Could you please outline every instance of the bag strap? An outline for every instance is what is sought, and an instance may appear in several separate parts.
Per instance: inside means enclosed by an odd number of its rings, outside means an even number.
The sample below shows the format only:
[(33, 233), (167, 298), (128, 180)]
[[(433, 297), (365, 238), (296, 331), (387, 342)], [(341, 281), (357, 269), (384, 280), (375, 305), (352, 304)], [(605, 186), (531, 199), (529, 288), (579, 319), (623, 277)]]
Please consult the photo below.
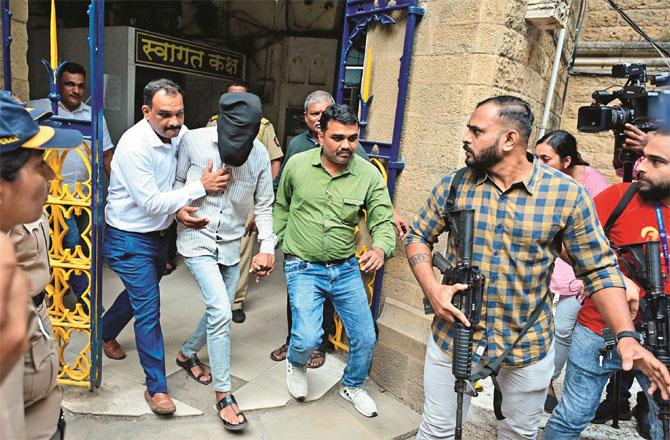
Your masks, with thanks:
[(515, 341), (504, 350), (502, 354), (486, 364), (476, 373), (471, 375), (468, 379), (471, 383), (491, 376), (494, 387), (494, 411), (497, 419), (501, 420), (505, 418), (502, 414), (501, 408), (502, 402), (502, 394), (497, 379), (497, 375), (503, 361), (511, 351), (525, 335), (532, 325), (534, 325), (542, 311), (544, 305), (550, 297), (549, 291), (543, 298), (533, 311), (525, 324), (520, 331)]
[(451, 182), (448, 195), (447, 202), (447, 210), (452, 210), (455, 204), (456, 194), (458, 188), (461, 184), (464, 179), (464, 176), (468, 169), (467, 167), (463, 167), (456, 172)]
[(608, 236), (610, 231), (615, 224), (618, 219), (630, 202), (634, 196), (638, 192), (639, 186), (639, 182), (635, 181), (636, 182), (631, 183), (627, 190), (613, 210), (607, 220), (603, 228), (606, 236)]

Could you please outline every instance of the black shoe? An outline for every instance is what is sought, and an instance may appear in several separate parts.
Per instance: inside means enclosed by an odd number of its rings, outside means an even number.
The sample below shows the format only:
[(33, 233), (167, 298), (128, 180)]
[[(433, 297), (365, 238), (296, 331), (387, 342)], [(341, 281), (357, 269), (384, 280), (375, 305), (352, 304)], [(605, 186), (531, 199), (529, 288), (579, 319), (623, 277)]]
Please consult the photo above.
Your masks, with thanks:
[(646, 439), (651, 439), (650, 432), (650, 427), (648, 417), (649, 410), (648, 403), (647, 399), (644, 392), (638, 392), (637, 397), (637, 405), (633, 409), (632, 413), (636, 420), (636, 430), (640, 436)]
[(557, 405), (558, 403), (556, 396), (549, 394), (547, 394), (544, 405), (544, 411), (551, 414)]
[[(603, 424), (608, 421), (613, 419), (615, 402), (605, 399), (607, 400), (602, 401), (598, 407), (595, 415), (591, 423), (596, 424)], [(628, 400), (622, 399), (620, 403), (618, 420), (623, 421), (631, 420), (632, 416)]]
[(246, 316), (244, 310), (242, 309), (232, 310), (232, 318), (233, 322), (237, 323), (241, 323), (245, 321)]

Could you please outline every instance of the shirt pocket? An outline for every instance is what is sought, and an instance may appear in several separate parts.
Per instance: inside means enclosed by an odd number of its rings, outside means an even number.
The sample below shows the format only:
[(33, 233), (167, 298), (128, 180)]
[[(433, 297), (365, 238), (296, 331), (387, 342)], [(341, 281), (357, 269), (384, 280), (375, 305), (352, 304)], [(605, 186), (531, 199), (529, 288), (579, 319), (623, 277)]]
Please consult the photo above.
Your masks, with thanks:
[[(512, 257), (520, 261), (542, 265), (549, 264), (551, 249), (554, 245), (558, 246), (558, 251), (560, 254), (560, 243), (556, 245), (560, 226), (558, 224), (534, 222), (517, 219), (514, 223), (514, 228), (512, 236), (513, 248)], [(514, 248), (516, 246), (516, 253)]]
[(351, 198), (343, 198), (343, 202), (341, 214), (342, 222), (351, 226), (357, 225), (359, 218), (359, 212), (363, 205), (363, 201), (359, 199)]

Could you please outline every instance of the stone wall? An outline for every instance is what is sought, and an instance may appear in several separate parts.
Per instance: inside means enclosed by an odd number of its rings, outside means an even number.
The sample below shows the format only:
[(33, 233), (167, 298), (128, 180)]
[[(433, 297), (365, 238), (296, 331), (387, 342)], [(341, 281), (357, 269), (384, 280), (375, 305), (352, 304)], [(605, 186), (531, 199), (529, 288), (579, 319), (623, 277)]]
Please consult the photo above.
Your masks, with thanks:
[[(24, 0), (10, 0), (10, 10), (12, 11), (11, 30), (13, 41), (10, 48), (11, 58), (12, 80), (12, 90), (13, 94), (22, 99), (27, 101), (29, 97), (28, 66), (27, 61), (28, 39), (27, 33), (28, 7), (28, 2)], [(4, 88), (4, 57), (0, 55), (0, 87)], [(5, 49), (0, 43), (0, 54)], [(2, 35), (2, 23), (0, 20), (0, 35)]]
[[(425, 3), (428, 13), (417, 26), (404, 128), (402, 132), (401, 151), (406, 167), (398, 181), (395, 205), (405, 217), (412, 218), (426, 199), (431, 189), (443, 175), (460, 166), (463, 162), (461, 143), (468, 117), (478, 102), (492, 95), (509, 94), (520, 96), (530, 103), (536, 116), (536, 129), (541, 118), (554, 55), (557, 32), (540, 29), (525, 23), (526, 2), (521, 0), (433, 0)], [(423, 398), (422, 381), (425, 344), (430, 322), (423, 314), (421, 303), (422, 294), (408, 266), (403, 250), (399, 245), (397, 256), (387, 264), (383, 293), (385, 301), (383, 315), (379, 320), (380, 336), (371, 373), (377, 382), (417, 409), (421, 409)], [(395, 106), (399, 60), (404, 36), (404, 18), (397, 15), (399, 23), (393, 26), (375, 25), (368, 34), (368, 44), (373, 48), (372, 91), (375, 97), (370, 110), (370, 122), (366, 138), (390, 141)], [(572, 49), (575, 35), (575, 13), (568, 29), (550, 122), (557, 126), (563, 104), (562, 94), (567, 78), (565, 64)]]

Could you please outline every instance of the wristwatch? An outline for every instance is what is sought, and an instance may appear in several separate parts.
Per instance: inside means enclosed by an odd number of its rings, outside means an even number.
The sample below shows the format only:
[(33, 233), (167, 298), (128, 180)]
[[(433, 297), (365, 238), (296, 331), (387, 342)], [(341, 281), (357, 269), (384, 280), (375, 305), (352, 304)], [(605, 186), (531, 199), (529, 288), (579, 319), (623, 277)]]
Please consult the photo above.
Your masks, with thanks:
[(624, 338), (628, 337), (636, 339), (641, 345), (644, 345), (644, 340), (642, 334), (638, 332), (632, 331), (622, 331), (618, 333), (617, 333), (615, 337), (617, 344), (618, 344), (621, 339)]

